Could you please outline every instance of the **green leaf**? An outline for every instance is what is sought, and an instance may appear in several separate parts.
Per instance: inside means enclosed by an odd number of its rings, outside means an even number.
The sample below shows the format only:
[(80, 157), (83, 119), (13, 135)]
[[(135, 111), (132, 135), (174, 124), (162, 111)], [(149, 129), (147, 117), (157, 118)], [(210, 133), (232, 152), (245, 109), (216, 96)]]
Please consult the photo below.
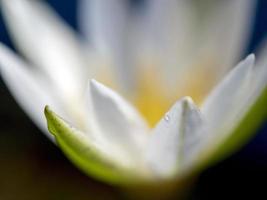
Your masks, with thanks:
[(70, 126), (67, 122), (62, 119), (52, 111), (51, 111), (47, 105), (45, 108), (45, 115), (47, 120), (48, 126), (49, 131), (54, 135), (59, 146), (68, 158), (80, 169), (88, 175), (94, 177), (98, 179), (112, 184), (125, 185), (136, 183), (141, 181), (140, 175), (127, 168), (127, 169), (120, 166), (104, 154), (100, 152), (96, 145), (91, 141), (88, 138), (85, 134)]
[(214, 164), (220, 161), (239, 149), (246, 143), (247, 143), (256, 132), (257, 129), (259, 128), (263, 121), (267, 119), (267, 111), (266, 107), (267, 99), (267, 88), (265, 88), (255, 102), (249, 109), (233, 130), (231, 134), (217, 145), (214, 145), (213, 147), (203, 154), (199, 161), (200, 161), (198, 165), (193, 168), (197, 171), (202, 170), (209, 166)]

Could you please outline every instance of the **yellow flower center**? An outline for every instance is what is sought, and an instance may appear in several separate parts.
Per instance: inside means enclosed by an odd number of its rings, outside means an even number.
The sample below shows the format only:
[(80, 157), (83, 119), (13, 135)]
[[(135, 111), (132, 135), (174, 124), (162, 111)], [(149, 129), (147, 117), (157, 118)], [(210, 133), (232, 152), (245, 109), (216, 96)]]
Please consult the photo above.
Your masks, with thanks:
[[(215, 66), (215, 64), (211, 59), (207, 59), (202, 63), (198, 62), (196, 66), (191, 67), (192, 70), (187, 70), (187, 74), (182, 74), (184, 75), (181, 80), (177, 81), (175, 89), (172, 93), (170, 89), (166, 84), (162, 78), (161, 74), (155, 70), (145, 70), (141, 68), (139, 74), (137, 82), (137, 86), (132, 97), (126, 96), (136, 107), (143, 115), (151, 127), (155, 125), (169, 109), (178, 99), (184, 96), (191, 96), (196, 104), (200, 105), (202, 101), (216, 81), (215, 71), (212, 70), (216, 68), (201, 68), (198, 66)], [(106, 70), (99, 74), (102, 79), (97, 79), (107, 85), (115, 89), (115, 91), (119, 91), (118, 88), (114, 82), (114, 74)]]
[(145, 117), (150, 125), (154, 126), (170, 108), (178, 99), (184, 96), (188, 96), (192, 97), (195, 102), (199, 105), (212, 87), (215, 80), (212, 76), (205, 71), (195, 70), (194, 69), (194, 73), (190, 73), (188, 79), (184, 80), (182, 87), (179, 83), (176, 84), (177, 86), (174, 92), (170, 95), (170, 91), (167, 86), (163, 82), (159, 75), (154, 73), (143, 73), (140, 77), (139, 85), (138, 85), (136, 98), (133, 101), (134, 104)]

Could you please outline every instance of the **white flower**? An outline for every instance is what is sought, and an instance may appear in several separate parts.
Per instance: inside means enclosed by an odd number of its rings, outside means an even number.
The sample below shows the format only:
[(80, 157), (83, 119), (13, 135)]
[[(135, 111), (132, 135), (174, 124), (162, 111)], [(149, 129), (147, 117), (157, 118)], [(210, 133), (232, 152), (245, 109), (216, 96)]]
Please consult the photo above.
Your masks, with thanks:
[[(81, 24), (88, 40), (82, 44), (73, 31), (46, 5), (41, 1), (17, 0), (1, 0), (1, 8), (16, 45), (25, 57), (25, 61), (7, 49), (4, 45), (0, 45), (0, 69), (4, 80), (18, 102), (41, 129), (46, 133), (46, 124), (42, 111), (45, 105), (50, 105), (56, 112), (70, 123), (62, 119), (47, 107), (45, 111), (50, 132), (53, 133), (59, 145), (72, 161), (84, 171), (102, 180), (117, 184), (132, 183), (147, 181), (178, 179), (199, 171), (212, 163), (221, 159), (241, 146), (254, 131), (264, 118), (266, 110), (263, 106), (267, 98), (266, 90), (267, 78), (266, 58), (259, 53), (259, 60), (254, 67), (254, 54), (250, 55), (230, 71), (222, 81), (221, 78), (240, 56), (249, 32), (254, 1), (244, 0), (201, 2), (193, 2), (185, 0), (175, 1), (147, 0), (145, 5), (139, 8), (130, 6), (127, 0), (87, 0), (81, 1)], [(142, 115), (132, 105), (111, 89), (92, 79), (106, 83), (123, 94), (140, 110)], [(86, 97), (84, 93), (89, 77), (90, 81)], [(163, 115), (174, 102), (182, 97)], [(153, 130), (149, 124), (154, 126)]]

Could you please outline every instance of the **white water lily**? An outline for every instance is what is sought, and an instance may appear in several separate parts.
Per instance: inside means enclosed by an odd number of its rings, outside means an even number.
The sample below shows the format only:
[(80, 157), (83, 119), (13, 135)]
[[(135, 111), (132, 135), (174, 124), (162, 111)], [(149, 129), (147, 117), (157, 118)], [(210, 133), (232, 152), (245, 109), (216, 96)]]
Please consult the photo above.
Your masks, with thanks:
[[(42, 111), (45, 105), (50, 105), (65, 121), (47, 107), (45, 112), (50, 132), (54, 135), (59, 145), (69, 158), (85, 172), (107, 182), (119, 184), (177, 180), (204, 169), (208, 165), (221, 159), (242, 145), (260, 124), (266, 115), (266, 110), (263, 106), (267, 98), (266, 90), (267, 82), (267, 63), (261, 54), (258, 58), (259, 62), (254, 64), (254, 54), (250, 55), (230, 71), (222, 81), (222, 77), (239, 58), (249, 32), (254, 1), (244, 0), (222, 1), (175, 1), (147, 0), (145, 6), (141, 8), (130, 7), (129, 1), (117, 0), (81, 0), (81, 25), (88, 38), (88, 43), (82, 45), (71, 29), (46, 5), (41, 1), (17, 0), (1, 0), (1, 7), (9, 29), (18, 48), (28, 61), (23, 60), (2, 45), (0, 47), (0, 67), (3, 78), (16, 99), (38, 126), (46, 133), (46, 124)], [(128, 102), (112, 89), (120, 92), (128, 98)], [(92, 79), (97, 79), (113, 88), (111, 89)], [(180, 99), (166, 112), (179, 97)], [(91, 80), (88, 87), (88, 78)]]

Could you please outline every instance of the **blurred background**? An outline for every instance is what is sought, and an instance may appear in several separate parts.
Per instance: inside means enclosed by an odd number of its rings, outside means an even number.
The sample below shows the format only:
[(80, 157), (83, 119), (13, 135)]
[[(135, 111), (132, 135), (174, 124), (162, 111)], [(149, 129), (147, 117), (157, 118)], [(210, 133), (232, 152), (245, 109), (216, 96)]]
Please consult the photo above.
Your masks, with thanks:
[[(59, 199), (69, 200), (100, 199), (119, 199), (121, 198), (116, 189), (85, 176), (70, 163), (56, 146), (47, 139), (31, 121), (16, 103), (0, 77), (0, 200), (23, 200), (44, 199), (48, 200)], [(191, 199), (239, 199), (250, 196), (253, 199), (263, 199), (267, 198), (266, 188), (267, 172), (267, 123), (266, 121), (258, 131), (256, 136), (248, 145), (233, 156), (202, 173), (192, 193)], [(257, 0), (257, 11), (249, 46), (247, 48), (247, 53), (252, 52), (267, 34), (267, 1), (263, 0)], [(47, 2), (74, 28), (77, 29), (76, 15), (77, 1), (48, 0)], [(2, 18), (0, 16), (0, 41), (13, 48)]]

